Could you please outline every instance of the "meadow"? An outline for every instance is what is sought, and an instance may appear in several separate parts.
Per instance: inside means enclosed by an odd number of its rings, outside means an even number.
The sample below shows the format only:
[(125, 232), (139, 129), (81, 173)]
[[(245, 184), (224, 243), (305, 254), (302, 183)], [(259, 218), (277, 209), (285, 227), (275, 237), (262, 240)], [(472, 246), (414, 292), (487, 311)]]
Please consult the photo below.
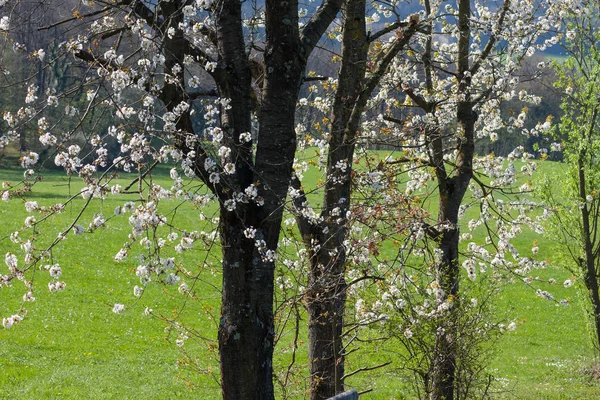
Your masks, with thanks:
[[(97, 398), (132, 399), (219, 398), (216, 338), (219, 310), (219, 271), (206, 266), (198, 253), (185, 253), (184, 264), (199, 273), (193, 287), (201, 301), (187, 301), (177, 293), (177, 288), (158, 284), (148, 286), (141, 298), (133, 297), (133, 286), (139, 281), (134, 272), (138, 262), (133, 256), (117, 264), (113, 259), (127, 238), (130, 228), (126, 216), (113, 219), (105, 228), (74, 238), (70, 235), (52, 252), (53, 259), (61, 264), (67, 287), (63, 292), (50, 293), (45, 287), (50, 278), (46, 272), (36, 272), (36, 302), (24, 304), (28, 314), (22, 322), (8, 329), (0, 329), (0, 398), (14, 399)], [(518, 328), (501, 336), (488, 369), (502, 383), (497, 398), (542, 399), (583, 399), (600, 398), (600, 383), (591, 372), (596, 361), (585, 310), (586, 299), (579, 288), (564, 288), (561, 283), (572, 275), (552, 265), (545, 270), (535, 271), (541, 281), (553, 277), (558, 283), (547, 288), (559, 299), (569, 298), (569, 306), (560, 306), (536, 296), (535, 291), (519, 282), (508, 283), (495, 300), (498, 306)], [(410, 399), (409, 382), (392, 366), (365, 374), (359, 374), (347, 380), (347, 386), (361, 390), (373, 389), (360, 399)], [(56, 172), (45, 172), (44, 179), (23, 197), (46, 205), (61, 202), (70, 194), (77, 194), (81, 185)], [(7, 236), (20, 227), (27, 214), (20, 199), (0, 203), (0, 254), (18, 250)], [(45, 233), (37, 239), (36, 246), (41, 246), (75, 217), (83, 200), (77, 200), (60, 215), (48, 221)], [(22, 306), (23, 286), (18, 282), (11, 287), (0, 289), (0, 317), (11, 315)], [(556, 249), (550, 241), (528, 232), (518, 245), (525, 249), (531, 248), (535, 240), (539, 243), (541, 257), (551, 262), (558, 261)], [(97, 211), (111, 216), (113, 209), (124, 202), (124, 197), (114, 198), (109, 195), (104, 201), (93, 201), (81, 219), (88, 222)], [(393, 353), (383, 351), (360, 354), (348, 360), (348, 370), (393, 358)], [(172, 220), (191, 229), (199, 224), (197, 210), (182, 203), (171, 216)], [(195, 326), (195, 335), (181, 348), (176, 345), (178, 327), (167, 321), (175, 315)], [(3, 169), (0, 173), (0, 181), (18, 182), (22, 176), (19, 170)], [(120, 315), (112, 312), (114, 303), (125, 303), (126, 311)], [(301, 335), (299, 365), (306, 360)], [(157, 176), (165, 185), (169, 180), (167, 170)], [(284, 366), (290, 354), (283, 354), (277, 365)], [(124, 186), (131, 182), (131, 177), (122, 176), (119, 182)], [(296, 382), (302, 391), (308, 385), (305, 380)], [(144, 315), (147, 308), (153, 309), (152, 315)], [(282, 351), (286, 353), (287, 347), (283, 339)]]

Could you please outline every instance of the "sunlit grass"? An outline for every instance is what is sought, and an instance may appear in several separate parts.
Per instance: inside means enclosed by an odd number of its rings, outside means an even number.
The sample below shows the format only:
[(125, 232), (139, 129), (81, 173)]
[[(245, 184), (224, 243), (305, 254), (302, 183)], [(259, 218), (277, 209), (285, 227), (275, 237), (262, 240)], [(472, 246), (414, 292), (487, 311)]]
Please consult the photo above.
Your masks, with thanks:
[[(127, 238), (130, 229), (126, 216), (116, 218), (94, 233), (75, 238), (70, 235), (53, 252), (54, 259), (61, 264), (67, 287), (64, 292), (50, 293), (44, 287), (50, 279), (43, 270), (36, 273), (36, 301), (25, 305), (28, 311), (26, 319), (9, 329), (0, 329), (0, 398), (22, 399), (57, 398), (219, 398), (216, 329), (218, 324), (220, 275), (218, 269), (207, 270), (196, 283), (194, 288), (201, 302), (185, 301), (175, 288), (158, 284), (150, 285), (139, 300), (133, 296), (133, 286), (139, 282), (133, 271), (138, 263), (135, 252), (125, 262), (115, 263), (113, 258)], [(531, 399), (579, 399), (600, 397), (600, 386), (583, 371), (595, 361), (584, 307), (586, 300), (575, 288), (565, 289), (561, 283), (571, 275), (550, 265), (546, 270), (534, 271), (540, 282), (554, 277), (558, 284), (543, 286), (559, 299), (568, 298), (571, 305), (560, 306), (537, 297), (534, 290), (516, 281), (505, 286), (496, 300), (497, 306), (508, 319), (516, 321), (518, 330), (502, 335), (488, 370), (502, 383), (502, 393), (497, 397)], [(411, 381), (392, 366), (353, 377), (346, 384), (359, 390), (374, 389), (360, 398), (370, 399), (410, 399)], [(76, 194), (82, 185), (68, 182), (61, 173), (44, 173), (45, 179), (24, 197), (46, 204), (64, 201), (65, 196)], [(204, 373), (197, 373), (186, 365), (183, 351), (174, 344), (178, 333), (164, 331), (170, 326), (160, 318), (143, 315), (146, 307), (154, 309), (154, 314), (169, 317), (180, 314), (180, 320), (194, 327), (204, 339), (190, 339), (184, 348), (189, 355), (196, 358)], [(0, 204), (0, 254), (20, 251), (5, 237), (20, 226), (27, 215), (20, 199)], [(392, 360), (397, 349), (377, 348), (372, 344), (354, 354), (346, 361), (348, 370)], [(177, 213), (168, 214), (173, 223), (186, 229), (209, 229), (208, 222), (199, 220), (198, 211), (188, 205), (171, 203), (178, 206)], [(557, 254), (553, 244), (532, 232), (525, 232), (516, 244), (527, 254), (536, 240), (541, 248), (537, 258), (554, 261)], [(76, 216), (83, 200), (78, 200), (59, 216), (50, 220), (44, 228), (49, 235), (40, 237), (39, 245), (49, 241)], [(0, 318), (16, 312), (21, 305), (23, 286), (16, 282), (13, 287), (0, 289)], [(94, 201), (83, 215), (82, 224), (88, 224), (93, 213), (102, 212), (107, 216), (126, 199), (109, 196), (103, 201)], [(198, 251), (184, 255), (185, 268), (199, 272), (208, 253), (218, 261), (218, 253)], [(286, 353), (278, 356), (277, 368), (284, 369), (291, 358), (292, 327), (286, 329), (279, 348)], [(306, 363), (306, 334), (300, 333), (298, 367)], [(18, 181), (22, 175), (19, 170), (2, 170), (0, 180)], [(315, 187), (320, 174), (311, 170), (306, 174), (307, 186)], [(111, 311), (114, 303), (124, 303), (127, 308), (125, 314), (117, 315)], [(306, 377), (294, 380), (303, 394), (307, 387)], [(124, 175), (119, 182), (125, 187), (132, 179)], [(162, 171), (161, 183), (168, 184), (168, 172)], [(560, 165), (549, 163), (547, 169), (556, 170)], [(302, 369), (296, 373), (307, 375)]]

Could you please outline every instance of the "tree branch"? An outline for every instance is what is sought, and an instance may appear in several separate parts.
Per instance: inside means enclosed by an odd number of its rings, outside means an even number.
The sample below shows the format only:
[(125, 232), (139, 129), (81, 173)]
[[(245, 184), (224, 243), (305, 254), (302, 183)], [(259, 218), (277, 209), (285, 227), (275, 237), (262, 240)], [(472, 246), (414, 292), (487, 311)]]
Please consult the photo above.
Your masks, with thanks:
[(386, 362), (375, 366), (369, 367), (363, 367), (344, 375), (341, 380), (344, 380), (349, 377), (357, 374), (361, 372), (369, 371), (381, 368), (391, 364), (391, 361)]
[[(472, 75), (475, 75), (478, 71), (482, 64), (482, 62), (486, 60), (493, 48), (497, 40), (497, 34), (493, 32), (486, 45), (486, 46), (478, 59), (472, 66), (470, 71)], [(502, 9), (498, 22), (496, 26), (496, 30), (500, 30), (503, 25), (506, 14), (508, 12), (511, 2), (510, 0), (505, 0)]]
[(305, 52), (305, 56), (309, 55), (317, 44), (319, 40), (337, 15), (341, 7), (343, 0), (327, 0), (314, 14), (303, 30), (300, 37), (301, 44)]

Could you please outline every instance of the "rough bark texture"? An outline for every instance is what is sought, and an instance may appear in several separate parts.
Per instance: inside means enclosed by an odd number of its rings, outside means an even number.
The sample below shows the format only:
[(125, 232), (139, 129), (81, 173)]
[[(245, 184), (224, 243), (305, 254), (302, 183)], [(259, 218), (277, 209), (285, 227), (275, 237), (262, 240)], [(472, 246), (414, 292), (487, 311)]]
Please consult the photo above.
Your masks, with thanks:
[(453, 400), (457, 389), (455, 379), (457, 365), (456, 330), (452, 315), (458, 309), (459, 275), (458, 253), (459, 235), (458, 219), (459, 209), (473, 174), (474, 140), (474, 130), (477, 117), (474, 110), (475, 103), (471, 100), (470, 89), (471, 80), (469, 66), (470, 18), (470, 0), (459, 0), (459, 33), (457, 67), (458, 92), (464, 96), (457, 104), (456, 112), (457, 118), (457, 130), (456, 137), (458, 149), (458, 155), (455, 170), (452, 176), (447, 175), (444, 165), (441, 139), (434, 137), (432, 143), (433, 162), (439, 186), (439, 195), (438, 222), (442, 226), (437, 238), (442, 257), (436, 271), (438, 283), (445, 294), (446, 299), (451, 295), (454, 299), (455, 304), (442, 325), (440, 332), (436, 335), (434, 353), (432, 358), (429, 376), (430, 382), (430, 400)]

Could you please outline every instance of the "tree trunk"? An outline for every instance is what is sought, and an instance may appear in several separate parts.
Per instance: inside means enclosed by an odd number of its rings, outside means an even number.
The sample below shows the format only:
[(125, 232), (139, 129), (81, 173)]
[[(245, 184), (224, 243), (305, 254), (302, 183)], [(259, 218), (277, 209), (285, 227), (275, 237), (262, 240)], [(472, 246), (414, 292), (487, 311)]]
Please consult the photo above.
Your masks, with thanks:
[[(344, 365), (343, 328), (347, 285), (345, 279), (347, 251), (344, 244), (347, 239), (348, 227), (348, 213), (351, 203), (353, 166), (356, 137), (360, 129), (360, 121), (367, 101), (397, 54), (403, 50), (417, 30), (417, 24), (412, 24), (397, 32), (396, 39), (391, 47), (379, 54), (378, 60), (367, 77), (367, 62), (370, 42), (366, 32), (366, 0), (346, 0), (342, 7), (342, 61), (338, 75), (338, 83), (332, 108), (328, 159), (322, 213), (323, 222), (314, 226), (299, 215), (299, 227), (305, 243), (311, 255), (307, 304), (309, 316), (309, 358), (311, 374), (311, 400), (320, 400), (329, 398), (344, 390)], [(297, 208), (302, 209), (302, 204), (306, 197), (297, 202)]]
[(435, 300), (441, 302), (452, 301), (453, 305), (446, 316), (440, 319), (441, 323), (436, 333), (434, 353), (432, 357), (429, 376), (431, 400), (453, 400), (457, 389), (455, 379), (457, 364), (457, 350), (455, 341), (458, 335), (456, 330), (455, 317), (456, 313), (460, 312), (459, 293), (459, 233), (458, 218), (459, 210), (473, 173), (472, 163), (474, 152), (474, 126), (477, 118), (469, 102), (458, 103), (458, 126), (464, 133), (465, 140), (459, 147), (459, 152), (456, 165), (456, 175), (449, 178), (443, 165), (443, 159), (436, 158), (435, 154), (440, 155), (441, 139), (437, 138), (432, 141), (433, 164), (436, 168), (436, 174), (438, 178), (438, 189), (440, 198), (438, 220), (440, 227), (434, 237), (438, 242), (438, 248), (441, 252), (441, 259), (436, 271), (436, 280), (443, 292), (443, 298)]
[[(582, 201), (583, 205), (580, 210), (582, 219), (582, 237), (584, 244), (585, 260), (580, 260), (580, 266), (584, 275), (584, 280), (592, 306), (592, 314), (595, 328), (597, 352), (600, 351), (600, 296), (596, 268), (596, 257), (593, 250), (592, 235), (596, 227), (592, 227), (590, 219), (590, 212), (588, 204), (586, 200), (587, 195), (586, 182), (586, 178), (584, 161), (586, 154), (585, 148), (579, 153), (577, 161), (578, 173), (578, 185), (580, 201)], [(589, 132), (590, 137), (593, 132), (593, 127), (599, 110), (595, 108), (591, 119), (592, 125)]]
[(438, 247), (442, 252), (442, 259), (437, 272), (438, 283), (445, 294), (441, 301), (446, 301), (450, 295), (455, 299), (453, 308), (443, 317), (436, 333), (434, 352), (430, 373), (431, 391), (430, 396), (431, 400), (454, 400), (456, 365), (457, 359), (456, 336), (457, 332), (453, 323), (455, 319), (454, 314), (458, 308), (457, 299), (459, 287), (459, 276), (458, 253), (459, 231), (457, 226), (444, 230)]
[(443, 291), (443, 298), (438, 301), (447, 301), (451, 298), (454, 304), (442, 321), (436, 333), (435, 345), (429, 372), (431, 400), (453, 400), (458, 391), (456, 379), (457, 361), (457, 346), (456, 339), (458, 335), (454, 316), (460, 312), (459, 293), (459, 234), (458, 219), (459, 209), (473, 174), (474, 142), (475, 123), (477, 119), (470, 93), (471, 79), (469, 59), (471, 5), (470, 0), (459, 0), (458, 26), (459, 30), (457, 64), (458, 91), (463, 97), (456, 107), (457, 131), (463, 133), (457, 135), (458, 151), (454, 176), (450, 177), (445, 170), (442, 147), (442, 139), (434, 133), (431, 152), (438, 182), (439, 202), (438, 223), (442, 225), (438, 230), (438, 247), (442, 254), (441, 261), (436, 270), (438, 283)]
[[(307, 296), (307, 305), (309, 317), (308, 324), (311, 400), (321, 400), (329, 398), (344, 390), (343, 378), (344, 374), (343, 333), (346, 292), (345, 270), (346, 266), (346, 250), (344, 245), (347, 235), (347, 212), (350, 206), (351, 184), (351, 175), (356, 135), (364, 102), (359, 101), (364, 82), (368, 47), (365, 22), (365, 0), (346, 0), (342, 7), (342, 62), (332, 111), (327, 172), (322, 215), (325, 223), (315, 229), (315, 234), (304, 234), (305, 244), (312, 253), (309, 277), (309, 292)], [(314, 251), (310, 249), (315, 245), (314, 240), (321, 249)], [(338, 168), (339, 163), (344, 163), (347, 167), (342, 170)], [(357, 105), (362, 110), (356, 110)]]
[[(258, 148), (254, 169), (250, 145), (239, 142), (239, 134), (251, 131), (251, 76), (249, 63), (245, 53), (245, 46), (241, 21), (241, 3), (237, 1), (223, 1), (215, 10), (219, 59), (226, 72), (217, 82), (220, 97), (231, 99), (231, 110), (222, 114), (222, 128), (227, 131), (228, 145), (232, 150), (237, 173), (233, 182), (219, 194), (221, 205), (220, 233), (223, 256), (223, 283), (221, 316), (219, 328), (219, 349), (223, 400), (243, 400), (274, 399), (273, 368), (272, 364), (274, 340), (273, 296), (274, 260), (265, 256), (265, 250), (276, 250), (282, 215), (282, 205), (288, 189), (277, 154), (264, 154), (262, 141), (274, 133), (268, 117), (262, 117), (265, 107), (273, 102), (273, 96), (287, 97), (287, 103), (295, 103), (295, 95), (292, 88), (290, 93), (285, 93), (278, 87), (264, 95), (261, 113)], [(259, 186), (259, 194), (266, 200), (262, 207), (254, 201), (238, 205), (233, 212), (222, 205), (237, 192), (242, 192), (252, 184), (267, 184), (272, 169), (276, 169), (283, 177), (279, 185), (273, 183), (273, 191), (265, 191), (263, 186)], [(281, 119), (280, 136), (289, 138), (289, 132), (293, 132), (293, 113), (283, 113), (272, 117)], [(253, 238), (246, 238), (243, 232), (248, 227), (257, 228), (257, 235)], [(295, 143), (288, 141), (287, 153), (294, 153)], [(266, 249), (259, 249), (256, 244), (260, 239), (265, 241)], [(273, 39), (267, 34), (267, 46), (272, 46)], [(273, 152), (282, 150), (275, 140)], [(287, 163), (290, 170), (293, 155)], [(267, 4), (268, 13), (272, 6)]]
[(254, 239), (248, 239), (242, 234), (247, 222), (253, 218), (249, 215), (244, 222), (241, 216), (222, 207), (221, 212), (220, 233), (223, 252), (223, 284), (221, 318), (219, 328), (219, 346), (221, 363), (222, 391), (223, 399), (274, 399), (274, 392), (272, 380), (272, 365), (274, 326), (272, 306), (273, 290), (273, 262), (264, 259), (254, 246)]
[[(261, 100), (258, 116), (260, 125), (253, 166), (251, 161), (244, 158), (237, 168), (251, 171), (249, 181), (239, 174), (238, 190), (242, 191), (251, 184), (258, 188), (258, 200), (232, 213), (222, 208), (221, 230), (224, 259), (223, 303), (219, 339), (221, 355), (221, 371), (223, 382), (223, 397), (228, 400), (273, 399), (272, 365), (274, 330), (273, 310), (274, 259), (265, 253), (277, 251), (284, 204), (290, 183), (296, 147), (295, 120), (296, 103), (308, 56), (337, 13), (340, 0), (331, 0), (324, 3), (306, 26), (301, 37), (298, 25), (298, 1), (266, 0), (265, 5), (265, 31), (266, 35)], [(226, 43), (230, 36), (224, 32), (219, 50), (233, 59), (244, 54), (244, 48), (234, 49)], [(236, 24), (242, 24), (239, 15), (240, 2), (236, 0), (225, 0), (226, 5), (235, 9)], [(243, 230), (251, 226), (257, 229), (256, 237), (250, 240), (244, 238)], [(234, 121), (239, 110), (232, 106), (230, 121)], [(219, 26), (225, 31), (231, 25), (224, 19)], [(264, 241), (264, 250), (257, 250), (257, 241)], [(252, 157), (249, 145), (241, 154)], [(232, 81), (229, 92), (235, 92), (238, 85)], [(241, 109), (250, 111), (248, 103), (244, 101)], [(236, 127), (237, 138), (243, 132)], [(238, 148), (243, 145), (238, 141), (233, 144)], [(243, 72), (248, 68), (244, 61)], [(235, 31), (242, 32), (240, 25)], [(235, 43), (244, 43), (239, 38)], [(229, 63), (224, 67), (228, 68), (233, 64)]]
[(307, 297), (309, 318), (308, 323), (310, 371), (311, 381), (311, 400), (318, 400), (327, 399), (343, 391), (344, 362), (342, 340), (346, 293), (346, 283), (344, 278), (345, 266), (345, 255), (342, 250), (337, 255), (332, 257), (322, 252), (312, 260), (309, 282), (310, 291)]

